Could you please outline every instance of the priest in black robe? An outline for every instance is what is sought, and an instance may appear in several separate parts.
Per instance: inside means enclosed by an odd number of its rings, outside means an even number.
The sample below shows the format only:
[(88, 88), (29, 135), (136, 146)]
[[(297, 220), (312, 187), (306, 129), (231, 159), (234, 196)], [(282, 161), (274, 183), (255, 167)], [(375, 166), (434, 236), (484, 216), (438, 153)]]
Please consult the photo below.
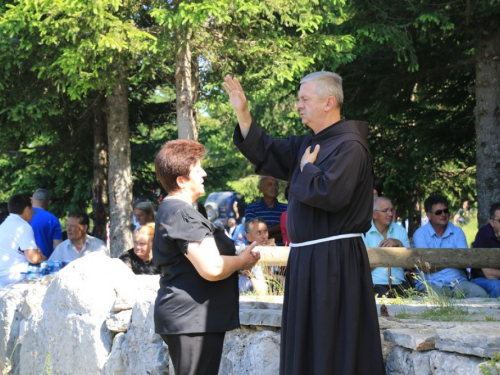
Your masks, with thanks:
[(384, 374), (380, 335), (369, 262), (365, 246), (360, 235), (370, 229), (373, 204), (373, 174), (372, 159), (367, 145), (368, 123), (346, 120), (339, 115), (343, 99), (341, 76), (330, 72), (316, 72), (302, 78), (297, 105), (303, 123), (311, 129), (313, 134), (305, 136), (291, 136), (285, 139), (273, 139), (252, 121), (243, 89), (237, 79), (227, 76), (223, 85), (228, 94), (239, 123), (235, 130), (233, 138), (235, 145), (255, 167), (255, 172), (290, 182), (287, 229), (291, 244), (286, 274), (281, 336), (280, 375), (332, 375)]

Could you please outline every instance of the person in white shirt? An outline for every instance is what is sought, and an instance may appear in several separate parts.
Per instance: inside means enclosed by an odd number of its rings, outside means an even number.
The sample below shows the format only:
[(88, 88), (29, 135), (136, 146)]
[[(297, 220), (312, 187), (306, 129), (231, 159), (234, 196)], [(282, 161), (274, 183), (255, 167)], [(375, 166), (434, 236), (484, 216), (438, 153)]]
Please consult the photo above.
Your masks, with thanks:
[(48, 260), (51, 261), (70, 262), (86, 255), (92, 252), (100, 251), (109, 256), (109, 251), (103, 241), (97, 238), (91, 236), (87, 233), (89, 226), (89, 217), (85, 212), (79, 211), (73, 211), (68, 214), (66, 226), (68, 239), (58, 245)]
[(23, 279), (23, 275), (27, 270), (28, 262), (35, 264), (42, 262), (46, 259), (36, 244), (33, 230), (29, 224), (33, 216), (33, 212), (31, 202), (31, 197), (27, 194), (15, 194), (8, 200), (8, 207), (10, 214), (0, 226), (0, 288)]

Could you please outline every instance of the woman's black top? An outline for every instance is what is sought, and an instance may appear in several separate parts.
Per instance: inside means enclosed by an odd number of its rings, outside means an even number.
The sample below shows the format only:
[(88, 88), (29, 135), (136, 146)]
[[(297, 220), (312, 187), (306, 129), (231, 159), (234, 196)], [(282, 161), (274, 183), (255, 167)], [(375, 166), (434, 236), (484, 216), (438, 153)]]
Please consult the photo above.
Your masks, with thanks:
[(224, 332), (239, 327), (239, 308), (238, 277), (236, 273), (223, 280), (212, 282), (202, 278), (185, 255), (191, 242), (201, 242), (208, 237), (213, 237), (221, 255), (235, 255), (235, 248), (231, 239), (222, 231), (205, 218), (188, 203), (179, 199), (165, 199), (159, 207), (157, 214), (153, 250), (155, 266), (161, 271), (160, 287), (155, 304), (154, 320), (156, 334), (176, 334), (214, 332)]
[(152, 275), (159, 274), (159, 270), (155, 268), (153, 261), (146, 263), (140, 258), (136, 255), (133, 248), (125, 252), (120, 255), (119, 258), (120, 259), (131, 268), (134, 274), (141, 275)]

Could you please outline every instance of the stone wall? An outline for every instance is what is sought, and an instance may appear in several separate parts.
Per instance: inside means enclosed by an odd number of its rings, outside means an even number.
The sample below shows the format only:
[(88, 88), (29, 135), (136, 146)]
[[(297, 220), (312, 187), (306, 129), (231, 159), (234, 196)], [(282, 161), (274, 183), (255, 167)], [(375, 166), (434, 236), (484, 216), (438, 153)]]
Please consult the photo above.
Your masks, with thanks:
[[(159, 276), (136, 276), (119, 260), (106, 257), (96, 253), (71, 263), (57, 274), (12, 285), (0, 290), (0, 360), (9, 374), (76, 374), (174, 374), (168, 358), (168, 349), (159, 336), (154, 333), (153, 310)], [(498, 322), (462, 323), (409, 322), (389, 317), (380, 317), (384, 355), (388, 374), (481, 374), (478, 365), (500, 348)], [(241, 328), (227, 333), (224, 345), (220, 374), (278, 375), (281, 315), (281, 299), (268, 297), (257, 301), (249, 297), (242, 297), (240, 305)], [(392, 306), (388, 310), (393, 316)]]

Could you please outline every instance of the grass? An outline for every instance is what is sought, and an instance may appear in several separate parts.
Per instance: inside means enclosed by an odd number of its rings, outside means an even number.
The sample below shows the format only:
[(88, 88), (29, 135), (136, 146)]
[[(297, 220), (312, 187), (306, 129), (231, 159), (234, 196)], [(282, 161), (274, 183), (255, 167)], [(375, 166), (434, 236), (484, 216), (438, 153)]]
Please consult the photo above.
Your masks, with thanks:
[(432, 307), (425, 310), (418, 315), (418, 318), (425, 320), (438, 321), (463, 321), (467, 320), (466, 318), (469, 314), (468, 309), (461, 306), (456, 306), (452, 304), (448, 304), (448, 305)]
[(490, 322), (499, 322), (500, 320), (500, 319), (494, 317), (486, 316), (485, 317), (485, 321)]
[(425, 320), (440, 321), (465, 321), (470, 314), (467, 307), (457, 304), (457, 299), (462, 299), (465, 297), (459, 294), (454, 296), (455, 298), (445, 295), (438, 295), (432, 288), (428, 288), (426, 280), (420, 275), (416, 275), (417, 280), (425, 285), (428, 292), (428, 295), (422, 295), (414, 289), (410, 289), (405, 296), (398, 296), (389, 302), (386, 298), (382, 299), (381, 303), (388, 303), (392, 305), (403, 305), (408, 304), (408, 300), (412, 301), (417, 299), (422, 303), (431, 305), (418, 314), (414, 315), (409, 314), (405, 308), (393, 316), (399, 319), (404, 319), (413, 318)]
[(412, 315), (408, 313), (406, 309), (404, 308), (399, 312), (394, 314), (394, 317), (398, 319), (408, 319), (412, 317)]
[(462, 226), (460, 226), (461, 228), (464, 232), (467, 240), (467, 244), (471, 247), (471, 245), (474, 240), (478, 230), (478, 225), (477, 216), (472, 216), (468, 222), (468, 223)]

